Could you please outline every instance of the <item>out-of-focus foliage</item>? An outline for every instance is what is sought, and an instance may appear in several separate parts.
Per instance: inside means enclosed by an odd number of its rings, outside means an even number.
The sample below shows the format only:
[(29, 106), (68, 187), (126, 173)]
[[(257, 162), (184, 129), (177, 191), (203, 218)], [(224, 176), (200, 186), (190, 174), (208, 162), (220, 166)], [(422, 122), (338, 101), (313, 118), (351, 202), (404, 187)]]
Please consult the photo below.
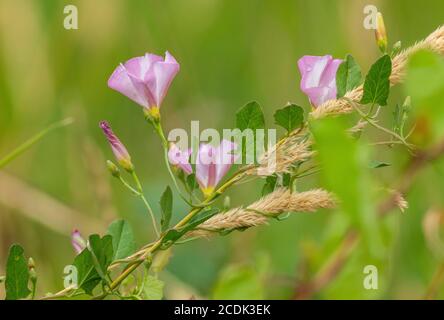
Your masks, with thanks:
[(411, 95), (412, 101), (415, 107), (413, 109), (414, 114), (421, 119), (421, 126), (418, 131), (423, 131), (416, 134), (430, 134), (423, 137), (430, 144), (437, 141), (444, 134), (444, 111), (442, 107), (444, 99), (444, 59), (434, 53), (426, 51), (422, 51), (415, 54), (410, 61), (408, 71), (408, 76), (406, 82), (406, 92)]

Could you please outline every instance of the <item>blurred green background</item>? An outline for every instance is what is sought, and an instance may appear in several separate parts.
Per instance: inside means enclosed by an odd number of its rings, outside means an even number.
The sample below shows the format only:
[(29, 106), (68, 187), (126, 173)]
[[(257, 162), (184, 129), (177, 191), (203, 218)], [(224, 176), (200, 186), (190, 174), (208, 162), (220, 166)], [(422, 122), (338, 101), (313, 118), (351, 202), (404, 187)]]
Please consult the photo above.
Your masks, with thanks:
[[(161, 158), (161, 147), (151, 128), (144, 120), (140, 107), (107, 87), (107, 79), (119, 63), (147, 52), (161, 54), (168, 49), (182, 65), (162, 106), (164, 129), (189, 128), (191, 120), (200, 120), (200, 127), (229, 128), (234, 126), (236, 109), (253, 99), (261, 103), (270, 127), (274, 111), (291, 101), (308, 108), (308, 101), (299, 89), (300, 78), (296, 62), (302, 56), (331, 54), (337, 58), (351, 52), (365, 71), (379, 55), (372, 32), (363, 28), (363, 8), (369, 1), (289, 0), (284, 1), (236, 0), (80, 0), (63, 1), (43, 0), (0, 0), (0, 156), (54, 121), (67, 117), (75, 118), (75, 124), (53, 133), (7, 167), (0, 177), (0, 275), (4, 274), (8, 247), (15, 242), (21, 243), (28, 254), (36, 260), (39, 277), (39, 294), (62, 289), (62, 269), (74, 259), (69, 237), (71, 229), (78, 228), (85, 234), (104, 231), (109, 222), (118, 217), (126, 218), (135, 229), (139, 246), (152, 238), (149, 220), (141, 203), (109, 176), (104, 163), (112, 154), (98, 127), (99, 120), (107, 119), (130, 152), (144, 184), (148, 199), (158, 208), (158, 200), (169, 180)], [(332, 213), (326, 211), (312, 214), (295, 214), (285, 221), (219, 238), (197, 241), (177, 247), (163, 277), (167, 283), (166, 298), (187, 298), (191, 296), (225, 298), (293, 298), (299, 279), (312, 271), (305, 261), (311, 257), (316, 261), (326, 259), (322, 252), (324, 235), (332, 226)], [(436, 269), (437, 262), (426, 246), (421, 225), (424, 214), (430, 206), (442, 204), (442, 163), (438, 163), (422, 172), (408, 198), (410, 207), (403, 215), (397, 214), (389, 218), (391, 245), (387, 264), (380, 271), (381, 290), (367, 291), (362, 287), (363, 267), (372, 262), (355, 255), (338, 278), (315, 298), (415, 298), (421, 296)], [(372, 1), (384, 15), (390, 43), (401, 40), (404, 48), (423, 38), (444, 22), (444, 1), (391, 0), (387, 1)], [(378, 160), (396, 164), (377, 173), (382, 185), (389, 186), (408, 156), (402, 148), (386, 152), (377, 149)], [(259, 181), (237, 187), (230, 191), (232, 205), (248, 204), (259, 197), (263, 183)], [(63, 7), (69, 4), (77, 5), (79, 12), (79, 30), (63, 29)], [(320, 184), (316, 175), (300, 182), (301, 191)], [(186, 209), (180, 201), (175, 201), (175, 219), (179, 218)], [(402, 102), (402, 88), (395, 88), (391, 103)]]

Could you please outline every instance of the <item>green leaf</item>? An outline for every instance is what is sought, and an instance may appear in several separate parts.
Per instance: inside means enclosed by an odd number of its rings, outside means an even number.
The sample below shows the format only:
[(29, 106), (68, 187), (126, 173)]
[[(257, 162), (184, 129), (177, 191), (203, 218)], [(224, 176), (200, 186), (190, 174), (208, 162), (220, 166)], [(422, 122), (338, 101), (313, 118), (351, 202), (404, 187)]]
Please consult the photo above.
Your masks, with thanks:
[(262, 189), (262, 196), (264, 196), (274, 191), (277, 181), (277, 176), (275, 175), (271, 175), (273, 176), (267, 176), (266, 179), (265, 183)]
[(376, 160), (372, 160), (371, 162), (370, 160), (369, 168), (374, 169), (386, 167), (391, 165), (388, 163), (383, 162)]
[(291, 179), (291, 174), (289, 173), (285, 173), (283, 174), (282, 175), (282, 180), (281, 185), (284, 187), (290, 187)]
[(361, 100), (361, 104), (369, 104), (367, 103), (376, 104), (382, 106), (387, 105), (387, 101), (389, 94), (390, 83), (389, 79), (391, 72), (392, 66), (391, 59), (389, 55), (384, 55), (373, 64), (370, 69), (365, 79), (363, 96)]
[(347, 55), (345, 60), (341, 63), (337, 71), (336, 75), (337, 97), (338, 99), (344, 96), (346, 92), (350, 91), (356, 87), (360, 84), (362, 75), (361, 74), (361, 70), (359, 66), (351, 55)]
[(92, 258), (95, 267), (97, 272), (103, 280), (106, 280), (106, 276), (108, 272), (107, 268), (113, 260), (113, 241), (111, 235), (106, 235), (100, 239), (100, 236), (96, 234), (89, 236), (89, 246), (91, 250)]
[(5, 286), (6, 292), (6, 300), (14, 300), (26, 298), (31, 292), (28, 287), (29, 275), (28, 267), (27, 262), (24, 255), (24, 250), (19, 244), (13, 244), (10, 249), (7, 261)]
[(274, 115), (275, 124), (280, 126), (290, 132), (302, 125), (304, 118), (304, 114), (303, 109), (299, 106), (294, 104), (290, 104), (282, 109), (277, 110)]
[(81, 253), (77, 255), (73, 262), (73, 266), (75, 266), (77, 270), (77, 287), (83, 289), (87, 294), (92, 295), (92, 292), (97, 285), (101, 282), (101, 278), (97, 272), (94, 265), (93, 260), (91, 253), (87, 247)]
[(257, 134), (256, 129), (265, 129), (265, 119), (261, 108), (259, 104), (255, 101), (254, 101), (247, 104), (237, 111), (236, 116), (236, 127), (242, 131), (249, 129), (253, 131), (253, 139), (247, 139), (245, 135), (241, 137), (241, 144), (236, 151), (240, 156), (241, 154), (243, 160), (247, 161), (257, 161), (256, 156), (256, 142)]
[(192, 192), (198, 188), (198, 184), (196, 180), (196, 178), (194, 172), (186, 177), (186, 183), (190, 191), (191, 192)]
[(160, 280), (156, 277), (151, 275), (148, 275), (145, 280), (143, 286), (143, 298), (147, 300), (161, 300), (163, 297), (164, 282)]
[(241, 130), (250, 129), (256, 130), (254, 129), (263, 129), (265, 126), (265, 119), (261, 108), (259, 104), (255, 101), (254, 101), (247, 104), (237, 111), (236, 116), (236, 127)]
[(378, 223), (371, 192), (374, 189), (368, 167), (368, 150), (365, 145), (359, 143), (348, 135), (346, 131), (349, 125), (344, 118), (327, 118), (311, 122), (311, 128), (315, 138), (315, 145), (318, 152), (317, 156), (322, 168), (322, 181), (325, 188), (335, 194), (339, 201), (340, 209), (347, 221), (362, 232), (364, 238), (364, 242), (370, 250), (374, 256), (380, 254), (382, 247), (382, 242)]
[(421, 119), (421, 129), (417, 131), (426, 135), (425, 139), (430, 145), (441, 140), (444, 133), (444, 60), (442, 56), (428, 51), (420, 51), (412, 55), (408, 63), (405, 85), (407, 94), (411, 96), (412, 103), (415, 107), (411, 109), (413, 114), (417, 119)]
[(123, 220), (116, 220), (109, 225), (107, 233), (112, 236), (113, 250), (114, 254), (113, 259), (114, 260), (122, 259), (127, 257), (134, 253), (136, 248), (133, 231), (130, 225), (127, 221)]
[(172, 214), (173, 197), (171, 189), (168, 185), (161, 197), (160, 201), (160, 205), (162, 214), (161, 219), (161, 228), (162, 232), (168, 229), (170, 222)]
[(216, 209), (209, 209), (201, 213), (195, 217), (187, 224), (183, 227), (179, 229), (172, 229), (168, 231), (162, 240), (163, 244), (167, 244), (169, 245), (173, 243), (178, 240), (189, 231), (195, 228), (216, 214), (219, 213), (219, 209), (214, 208)]

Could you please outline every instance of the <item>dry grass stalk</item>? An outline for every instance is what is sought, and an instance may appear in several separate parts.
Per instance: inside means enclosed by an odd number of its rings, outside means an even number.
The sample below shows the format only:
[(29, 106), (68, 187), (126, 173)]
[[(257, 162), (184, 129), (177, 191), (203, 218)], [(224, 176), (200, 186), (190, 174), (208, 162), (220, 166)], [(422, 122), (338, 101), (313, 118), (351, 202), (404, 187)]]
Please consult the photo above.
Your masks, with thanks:
[[(431, 34), (427, 38), (404, 50), (395, 56), (392, 61), (392, 71), (390, 79), (391, 85), (397, 84), (403, 81), (405, 74), (406, 65), (409, 57), (416, 52), (423, 49), (430, 50), (439, 54), (444, 55), (444, 26), (441, 26)], [(311, 116), (315, 119), (323, 118), (325, 116), (349, 113), (353, 111), (353, 107), (344, 99), (337, 99), (328, 101), (318, 107), (311, 112)], [(362, 97), (363, 91), (362, 85), (345, 94), (345, 97), (357, 102), (359, 102)]]
[(19, 212), (31, 220), (41, 224), (54, 232), (64, 235), (69, 235), (73, 228), (80, 228), (85, 234), (104, 230), (103, 224), (97, 219), (82, 213), (53, 198), (47, 194), (35, 188), (18, 178), (4, 172), (0, 172), (0, 205), (12, 210)]
[(259, 161), (260, 165), (247, 171), (247, 174), (252, 175), (267, 176), (276, 173), (282, 173), (289, 172), (291, 166), (298, 161), (306, 161), (315, 153), (310, 149), (312, 142), (301, 135), (305, 135), (305, 131), (297, 131), (285, 138), (275, 145), (269, 148), (269, 150), (263, 155)]
[(264, 197), (247, 207), (238, 207), (223, 213), (217, 214), (199, 226), (197, 229), (190, 232), (186, 237), (208, 237), (220, 231), (244, 228), (267, 224), (269, 218), (277, 216), (285, 212), (313, 212), (322, 208), (333, 208), (335, 205), (335, 200), (331, 193), (321, 189), (317, 189), (299, 193), (293, 192), (285, 188), (280, 188)]

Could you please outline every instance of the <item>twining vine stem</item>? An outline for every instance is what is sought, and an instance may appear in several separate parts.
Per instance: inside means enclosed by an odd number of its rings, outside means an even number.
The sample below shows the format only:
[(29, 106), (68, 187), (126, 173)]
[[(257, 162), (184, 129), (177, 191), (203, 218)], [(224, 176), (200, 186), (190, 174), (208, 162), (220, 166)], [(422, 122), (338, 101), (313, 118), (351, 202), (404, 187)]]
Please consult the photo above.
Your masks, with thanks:
[[(164, 235), (162, 235), (153, 245), (145, 249), (140, 259), (131, 263), (110, 285), (110, 289), (111, 291), (117, 288), (124, 279), (128, 276), (136, 269), (140, 266), (147, 257), (159, 249), (162, 243)], [(242, 172), (240, 171), (233, 175), (234, 176), (230, 179), (208, 197), (202, 202), (202, 205), (209, 204), (216, 198), (224, 192), (227, 188), (235, 183), (241, 176)], [(182, 227), (186, 224), (204, 208), (203, 206), (193, 208), (186, 216), (173, 227), (173, 229), (178, 229)], [(98, 299), (102, 299), (106, 297), (107, 293), (105, 293), (95, 298)]]

